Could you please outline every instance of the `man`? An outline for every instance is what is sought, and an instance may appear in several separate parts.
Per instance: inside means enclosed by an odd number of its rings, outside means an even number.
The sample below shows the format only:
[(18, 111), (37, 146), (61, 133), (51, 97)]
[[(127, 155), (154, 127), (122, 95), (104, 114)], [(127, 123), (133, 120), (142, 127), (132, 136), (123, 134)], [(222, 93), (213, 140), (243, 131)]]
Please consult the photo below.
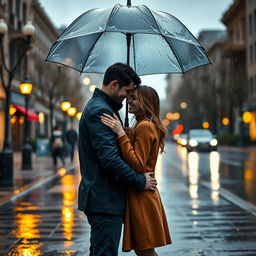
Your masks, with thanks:
[(77, 133), (75, 129), (75, 125), (73, 124), (71, 124), (70, 129), (66, 132), (65, 136), (68, 144), (68, 151), (70, 158), (71, 162), (73, 162), (74, 157), (74, 153), (76, 142), (77, 144), (78, 137)]
[(122, 102), (133, 89), (135, 85), (139, 85), (141, 81), (137, 74), (127, 65), (120, 63), (116, 63), (108, 68), (105, 73), (101, 90), (97, 88), (89, 101), (84, 110), (79, 125), (79, 151), (80, 167), (82, 179), (79, 187), (78, 204), (79, 210), (84, 211), (91, 226), (91, 237), (90, 256), (114, 256), (118, 255), (118, 247), (120, 238), (125, 206), (126, 193), (125, 188), (129, 186), (141, 191), (145, 189), (154, 191), (156, 184), (156, 180), (148, 173), (144, 175), (136, 172), (125, 163), (121, 157), (115, 134), (107, 127), (102, 123), (100, 118), (103, 113), (107, 113), (111, 115), (115, 114), (119, 116), (118, 112), (122, 106)]

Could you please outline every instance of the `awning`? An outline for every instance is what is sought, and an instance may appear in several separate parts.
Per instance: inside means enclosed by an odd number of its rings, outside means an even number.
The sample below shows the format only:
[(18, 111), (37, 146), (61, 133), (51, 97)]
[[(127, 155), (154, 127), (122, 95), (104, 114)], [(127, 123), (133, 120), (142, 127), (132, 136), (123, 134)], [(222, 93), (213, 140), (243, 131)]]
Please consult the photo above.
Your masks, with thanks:
[[(30, 121), (34, 121), (39, 122), (39, 118), (37, 114), (35, 114), (32, 110), (28, 109), (28, 118)], [(26, 111), (25, 107), (15, 104), (12, 104), (13, 108), (14, 107), (20, 112), (25, 115)]]

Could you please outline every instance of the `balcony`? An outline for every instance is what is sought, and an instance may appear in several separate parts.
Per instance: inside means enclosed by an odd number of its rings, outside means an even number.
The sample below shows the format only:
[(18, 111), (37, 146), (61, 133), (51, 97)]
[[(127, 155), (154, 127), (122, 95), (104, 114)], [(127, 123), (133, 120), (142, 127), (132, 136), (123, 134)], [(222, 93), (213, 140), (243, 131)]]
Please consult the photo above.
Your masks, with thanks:
[(246, 51), (246, 42), (244, 41), (227, 41), (224, 47), (224, 50), (227, 52), (239, 52)]

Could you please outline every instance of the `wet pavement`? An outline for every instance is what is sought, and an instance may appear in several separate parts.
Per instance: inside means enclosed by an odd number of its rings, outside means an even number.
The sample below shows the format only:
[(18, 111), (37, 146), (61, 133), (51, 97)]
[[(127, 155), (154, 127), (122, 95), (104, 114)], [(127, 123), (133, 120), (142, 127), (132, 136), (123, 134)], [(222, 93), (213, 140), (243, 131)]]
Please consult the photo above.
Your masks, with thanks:
[[(256, 255), (256, 217), (223, 197), (220, 192), (223, 166), (217, 162), (222, 157), (217, 153), (213, 154), (205, 153), (200, 154), (193, 152), (186, 155), (181, 147), (177, 149), (175, 144), (167, 144), (166, 154), (160, 156), (156, 170), (159, 188), (165, 208), (173, 241), (173, 245), (156, 249), (159, 255), (206, 256), (218, 255), (223, 256), (243, 256)], [(41, 187), (32, 191), (25, 196), (15, 201), (0, 207), (0, 255), (22, 255), (26, 256), (35, 255), (88, 255), (89, 245), (89, 226), (83, 213), (76, 210), (77, 185), (80, 179), (77, 169), (73, 173), (64, 175), (57, 181), (52, 181)], [(201, 179), (209, 182), (211, 186), (207, 187), (201, 184)], [(120, 247), (120, 255), (136, 255), (132, 252), (123, 254)], [(211, 168), (206, 165), (209, 158), (208, 164)]]
[(179, 158), (175, 166), (181, 170), (184, 176), (189, 178), (192, 170), (193, 176), (198, 176), (198, 180), (210, 182), (210, 186), (217, 189), (220, 187), (228, 190), (246, 201), (256, 205), (256, 199), (255, 195), (256, 189), (256, 148), (249, 149), (221, 147), (218, 152), (213, 152), (209, 153), (205, 152), (192, 152), (188, 154), (185, 148), (178, 146), (177, 149)]

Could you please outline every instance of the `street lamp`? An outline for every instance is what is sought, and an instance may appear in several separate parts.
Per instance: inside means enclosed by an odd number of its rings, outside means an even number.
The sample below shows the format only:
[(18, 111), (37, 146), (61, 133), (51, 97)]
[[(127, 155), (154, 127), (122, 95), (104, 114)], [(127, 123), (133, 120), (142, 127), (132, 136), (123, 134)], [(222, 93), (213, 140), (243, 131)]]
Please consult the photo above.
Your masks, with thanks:
[(80, 121), (82, 114), (82, 112), (77, 112), (76, 115), (77, 120)]
[(71, 106), (71, 103), (70, 102), (65, 100), (65, 102), (64, 100), (61, 104), (61, 109), (63, 112), (64, 116), (63, 127), (63, 131), (66, 132), (67, 128), (67, 115), (66, 115), (68, 110)]
[(20, 85), (20, 89), (21, 93), (25, 96), (25, 119), (24, 138), (24, 144), (22, 148), (22, 169), (25, 170), (32, 170), (32, 165), (31, 156), (32, 150), (31, 146), (29, 142), (29, 137), (28, 114), (29, 96), (32, 90), (33, 85), (32, 84), (30, 80), (25, 79)]
[(68, 115), (69, 115), (71, 119), (71, 123), (73, 123), (74, 117), (75, 116), (77, 111), (75, 107), (70, 107), (68, 111)]
[[(11, 89), (12, 81), (18, 71), (20, 67), (22, 62), (31, 46), (31, 39), (34, 33), (35, 33), (35, 29), (31, 22), (29, 22), (23, 27), (22, 31), (26, 38), (26, 43), (20, 55), (17, 59), (17, 62), (11, 67), (7, 68), (5, 64), (4, 58), (3, 41), (3, 37), (7, 30), (7, 26), (2, 19), (0, 22), (0, 37), (1, 57), (2, 67), (0, 71), (1, 73), (1, 78), (2, 82), (5, 92), (5, 129), (3, 150), (0, 156), (0, 185), (5, 185), (9, 186), (13, 185), (13, 151), (9, 148), (10, 142), (10, 117), (9, 113), (10, 103)], [(4, 82), (5, 77), (3, 71), (7, 72), (7, 83)]]
[(67, 112), (70, 107), (71, 107), (71, 103), (67, 101), (65, 101), (61, 103), (61, 108), (63, 112)]

